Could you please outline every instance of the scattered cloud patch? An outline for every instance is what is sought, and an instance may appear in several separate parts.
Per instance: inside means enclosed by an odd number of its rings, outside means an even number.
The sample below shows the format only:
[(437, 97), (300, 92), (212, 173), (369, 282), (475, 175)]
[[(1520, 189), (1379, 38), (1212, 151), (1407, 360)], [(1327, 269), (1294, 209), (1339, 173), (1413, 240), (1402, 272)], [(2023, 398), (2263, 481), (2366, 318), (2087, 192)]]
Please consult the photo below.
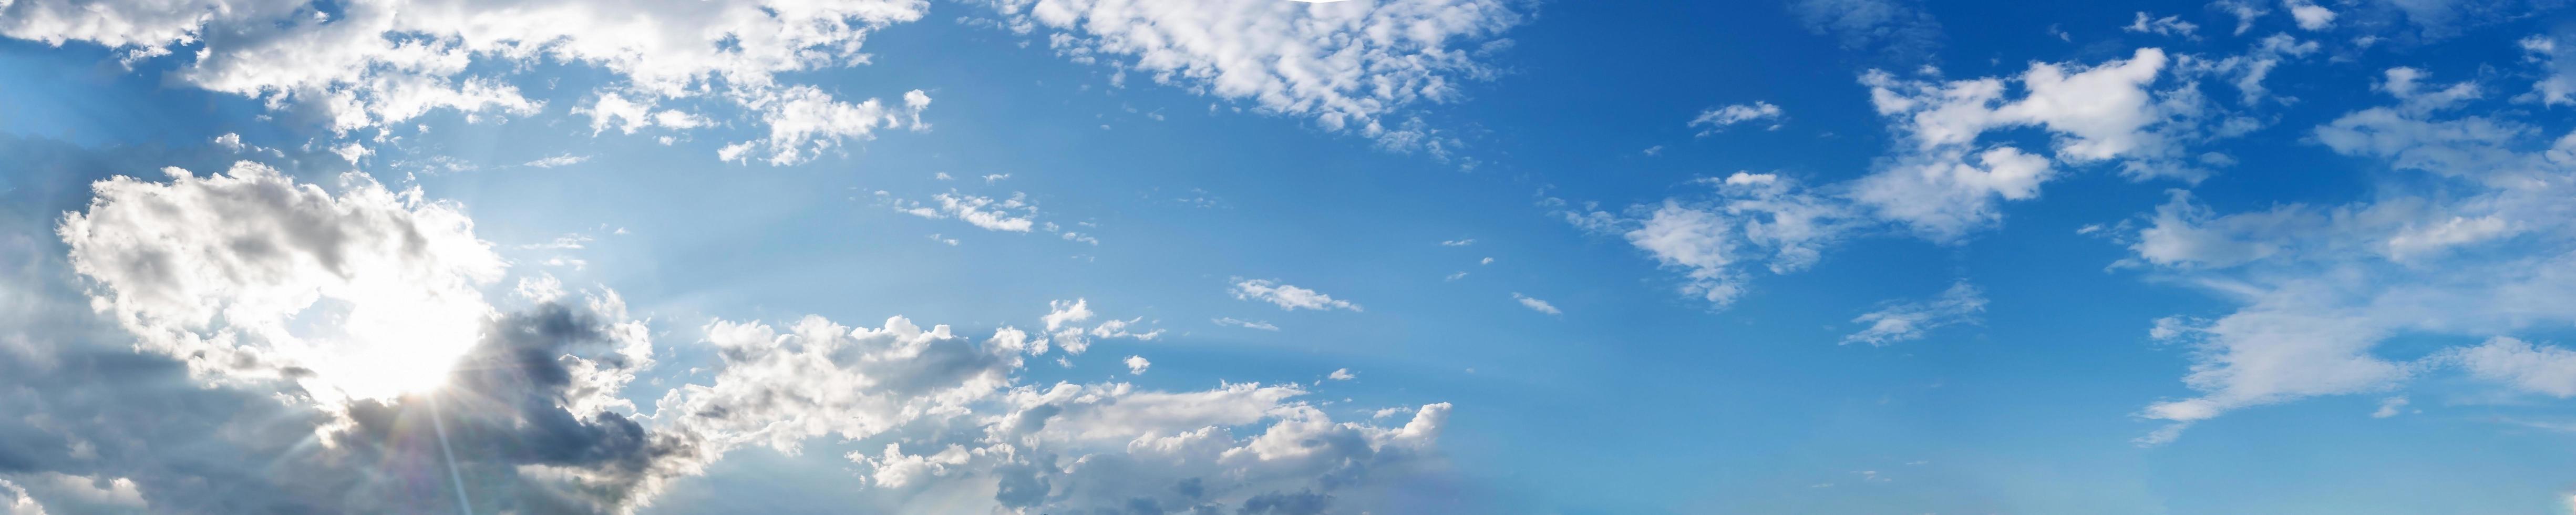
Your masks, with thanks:
[(1364, 309), (1357, 304), (1335, 298), (1320, 292), (1265, 279), (1237, 279), (1228, 292), (1237, 299), (1272, 303), (1287, 311), (1302, 309), (1330, 311), (1337, 309), (1357, 312)]
[(1519, 304), (1531, 310), (1552, 315), (1560, 315), (1563, 313), (1559, 309), (1546, 301), (1526, 296), (1515, 291), (1512, 296)]

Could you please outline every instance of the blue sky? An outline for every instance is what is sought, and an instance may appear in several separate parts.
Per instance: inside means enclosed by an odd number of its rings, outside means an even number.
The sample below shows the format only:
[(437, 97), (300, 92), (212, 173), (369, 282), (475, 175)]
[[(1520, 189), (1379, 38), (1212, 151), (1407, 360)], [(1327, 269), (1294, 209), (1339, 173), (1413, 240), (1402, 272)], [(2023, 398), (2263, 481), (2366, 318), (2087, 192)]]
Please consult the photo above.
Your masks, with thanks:
[(2560, 1), (2320, 1), (2053, 5), (1852, 0), (1684, 4), (1456, 0), (532, 2), (0, 1), (0, 390), (0, 480), (7, 512), (1262, 513), (2564, 513), (2576, 508), (2576, 212), (2561, 206), (2576, 181), (2576, 27)]

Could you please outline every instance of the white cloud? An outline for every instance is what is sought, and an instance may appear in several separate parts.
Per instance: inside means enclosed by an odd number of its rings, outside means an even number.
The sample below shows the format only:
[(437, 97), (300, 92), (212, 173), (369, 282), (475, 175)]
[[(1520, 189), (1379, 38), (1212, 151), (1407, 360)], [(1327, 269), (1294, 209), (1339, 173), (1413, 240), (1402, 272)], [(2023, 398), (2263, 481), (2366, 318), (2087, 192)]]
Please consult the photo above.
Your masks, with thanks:
[(1511, 294), (1516, 301), (1525, 307), (1535, 311), (1552, 315), (1562, 315), (1561, 311), (1546, 301), (1526, 296), (1517, 292)]
[(1524, 20), (1506, 0), (1389, 0), (1366, 2), (1301, 3), (1270, 0), (1222, 0), (1179, 2), (1120, 0), (992, 0), (1007, 27), (1016, 33), (1051, 32), (1045, 42), (1058, 54), (1076, 62), (1106, 64), (1120, 72), (1141, 72), (1158, 82), (1221, 98), (1246, 101), (1266, 112), (1312, 118), (1329, 131), (1354, 130), (1394, 148), (1453, 145), (1402, 114), (1416, 103), (1450, 101), (1460, 97), (1460, 81), (1486, 79), (1497, 71), (1478, 59), (1496, 47), (1499, 34)]
[(631, 100), (615, 92), (602, 92), (590, 106), (572, 108), (572, 114), (590, 116), (593, 135), (597, 135), (614, 126), (624, 134), (632, 134), (649, 127), (659, 127), (677, 130), (687, 130), (710, 124), (708, 120), (703, 117), (674, 109), (655, 110), (654, 99), (648, 97), (637, 100)]
[[(75, 271), (95, 280), (94, 303), (141, 339), (137, 348), (182, 360), (200, 377), (217, 383), (293, 378), (314, 396), (384, 398), (438, 382), (447, 371), (434, 365), (454, 362), (473, 343), (481, 321), (491, 313), (478, 288), (496, 279), (504, 265), (488, 243), (473, 237), (471, 221), (452, 204), (424, 200), (417, 189), (395, 193), (360, 175), (343, 175), (339, 194), (294, 182), (268, 167), (245, 162), (220, 175), (202, 177), (171, 167), (167, 184), (120, 177), (96, 183), (96, 197), (85, 210), (65, 216), (59, 229)], [(301, 321), (317, 318), (337, 321), (326, 330)]]
[(1757, 262), (1774, 274), (1800, 271), (1820, 260), (1822, 250), (1854, 228), (1855, 214), (1847, 202), (1814, 194), (1790, 179), (1770, 174), (1739, 172), (1721, 179), (1713, 178), (1696, 181), (1713, 189), (1714, 197), (1699, 202), (1668, 199), (1657, 205), (1632, 206), (1630, 218), (1597, 211), (1586, 214), (1564, 211), (1569, 218), (1595, 221), (1588, 231), (1618, 235), (1665, 266), (1685, 272), (1682, 292), (1724, 308), (1745, 292), (1750, 267)]
[(2576, 350), (2555, 346), (2538, 346), (2512, 337), (2496, 337), (2479, 346), (2450, 350), (2439, 359), (2454, 360), (2474, 377), (2504, 383), (2519, 389), (2560, 398), (2576, 397)]
[[(647, 124), (644, 110), (659, 99), (706, 96), (738, 102), (772, 125), (770, 138), (762, 142), (769, 163), (798, 163), (846, 138), (865, 138), (878, 115), (915, 114), (927, 98), (909, 94), (903, 110), (876, 108), (876, 101), (841, 104), (811, 87), (779, 84), (780, 74), (866, 63), (860, 44), (874, 29), (921, 18), (929, 4), (918, 0), (676, 2), (639, 7), (625, 2), (581, 1), (548, 3), (366, 0), (344, 3), (331, 15), (320, 14), (299, 0), (226, 1), (207, 0), (76, 2), (21, 1), (0, 23), (0, 35), (55, 44), (83, 41), (122, 51), (127, 61), (180, 60), (171, 77), (181, 84), (259, 99), (274, 110), (319, 123), (341, 134), (368, 128), (390, 128), (435, 110), (458, 110), (470, 120), (494, 114), (532, 116), (544, 109), (505, 80), (549, 62), (596, 67), (612, 77), (588, 112), (595, 132), (614, 126), (626, 132)], [(651, 125), (685, 129), (705, 122), (692, 114), (665, 111), (649, 115)], [(744, 158), (748, 145), (723, 156), (729, 160)]]
[(2535, 35), (2519, 40), (2519, 46), (2525, 51), (2526, 60), (2542, 65), (2542, 78), (2535, 82), (2530, 93), (2515, 98), (2520, 101), (2536, 101), (2545, 106), (2576, 104), (2576, 45), (2561, 44), (2555, 37)]
[(1706, 109), (1687, 124), (1691, 128), (1700, 128), (1699, 136), (1709, 136), (1724, 131), (1731, 126), (1743, 123), (1765, 123), (1765, 130), (1776, 130), (1781, 127), (1780, 121), (1785, 117), (1783, 110), (1777, 106), (1766, 102), (1757, 101), (1751, 104), (1738, 104)]
[(2337, 17), (2337, 13), (2329, 9), (2306, 0), (2284, 0), (2284, 4), (2289, 10), (2299, 28), (2310, 31), (2320, 31), (2330, 29)]
[(2383, 399), (2377, 409), (2370, 415), (2374, 418), (2390, 418), (2402, 414), (2409, 401), (2405, 396), (2400, 396)]
[(5, 479), (0, 479), (0, 508), (5, 508), (5, 511), (0, 511), (0, 515), (48, 515), (47, 510), (21, 487)]
[[(2393, 97), (2396, 105), (2356, 110), (2316, 128), (2314, 140), (2336, 153), (2383, 162), (2392, 172), (2450, 179), (2428, 186), (2393, 180), (2366, 201), (2324, 207), (2294, 203), (2223, 215), (2178, 191), (2134, 232), (2120, 235), (2137, 256), (2123, 263), (2175, 276), (2241, 305), (2216, 319), (2173, 317), (2159, 323), (2152, 336), (2191, 345), (2193, 365), (2184, 382), (2199, 396), (2153, 403), (2141, 415), (2171, 423), (2140, 441), (2168, 442), (2192, 424), (2238, 409), (2321, 396), (2383, 392), (2455, 364), (2473, 376), (2544, 394), (2576, 393), (2576, 383), (2553, 382), (2562, 349), (2534, 346), (2510, 338), (2513, 332), (2576, 325), (2566, 308), (2575, 305), (2576, 241), (2563, 236), (2576, 221), (2561, 208), (2568, 184), (2576, 184), (2576, 138), (2537, 138), (2538, 129), (2483, 111), (2451, 112), (2480, 97), (2474, 84), (2427, 86), (2421, 71), (2392, 69), (2375, 89)], [(2437, 358), (2404, 363), (2373, 352), (2384, 341), (2399, 334), (2486, 338), (2487, 345), (2437, 352)]]
[(1130, 355), (1121, 362), (1128, 368), (1131, 375), (1140, 375), (1148, 370), (1151, 365), (1150, 361), (1139, 356)]
[(1489, 265), (1494, 262), (1494, 258), (1490, 257), (1484, 257), (1479, 262), (1480, 265)]
[(1340, 368), (1330, 373), (1326, 378), (1330, 380), (1341, 381), (1352, 380), (1357, 377), (1346, 368)]
[(983, 180), (989, 185), (997, 184), (999, 182), (1010, 178), (1011, 174), (989, 174), (982, 177)]
[(1237, 278), (1228, 292), (1239, 300), (1250, 300), (1272, 303), (1289, 312), (1299, 309), (1326, 310), (1340, 309), (1354, 311), (1363, 311), (1360, 305), (1335, 298), (1323, 293), (1278, 282), (1274, 280)]
[[(2078, 165), (2118, 160), (2123, 174), (2133, 179), (2172, 177), (2195, 180), (2207, 174), (2181, 144), (2207, 137), (2196, 122), (2203, 116), (2203, 101), (2188, 82), (2169, 91), (2150, 90), (2169, 61), (2161, 50), (2146, 47), (2127, 59), (2086, 66), (2035, 62), (2016, 79), (2026, 93), (2021, 99), (2005, 102), (2006, 80), (1994, 78), (1951, 81), (1903, 80), (1880, 70), (1866, 73), (1861, 82), (1871, 88), (1873, 106), (1894, 122), (1891, 129), (1904, 141), (1881, 169), (1851, 184), (1850, 197), (1884, 219), (1902, 222), (1921, 237), (1946, 243), (2000, 222), (1999, 202), (2037, 198), (2040, 186), (2061, 174), (2057, 164)], [(1989, 131), (2023, 126), (2043, 127), (2051, 137), (2054, 160), (2009, 146), (1976, 146)]]
[(1439, 243), (1444, 246), (1466, 246), (1474, 244), (1475, 240), (1471, 238), (1467, 239), (1449, 240)]
[(2264, 8), (2255, 0), (2220, 0), (2209, 5), (2211, 8), (2225, 11), (2237, 18), (2238, 22), (2232, 34), (2241, 35), (2250, 30), (2255, 20), (2267, 15), (2270, 11)]
[(1228, 326), (1270, 331), (1276, 331), (1280, 330), (1277, 326), (1267, 322), (1261, 321), (1253, 321), (1237, 319), (1230, 317), (1224, 317), (1213, 319), (1212, 323), (1223, 326)]
[(1846, 336), (1841, 340), (1840, 344), (1863, 343), (1879, 346), (1922, 338), (1930, 330), (1952, 325), (1977, 323), (1987, 304), (1980, 289), (1965, 281), (1960, 281), (1930, 300), (1886, 304), (1881, 309), (1856, 317), (1852, 322), (1867, 325), (1863, 330)]
[(1444, 281), (1455, 281), (1468, 276), (1468, 272), (1460, 271), (1444, 277)]
[[(2179, 80), (2172, 89), (2152, 89), (2169, 63), (2163, 51), (2147, 47), (2128, 58), (2093, 65), (2034, 63), (2018, 77), (1942, 80), (1927, 66), (1915, 80), (1872, 69), (1859, 81), (1871, 89), (1871, 104), (1889, 123), (1897, 142), (1871, 173), (1852, 181), (1809, 187), (1778, 175), (1746, 172), (1696, 181), (1713, 187), (1715, 194), (1699, 199), (1678, 197), (1631, 206), (1622, 214), (1548, 197), (1540, 203), (1587, 233), (1620, 236), (1665, 267), (1685, 273), (1681, 292), (1724, 308), (1745, 294), (1756, 262), (1775, 275), (1796, 272), (1819, 262), (1825, 249), (1855, 234), (1889, 232), (1891, 225), (1935, 243), (1955, 243), (2001, 222), (2003, 202), (2038, 198), (2042, 186), (2072, 166), (2116, 162), (2128, 178), (2175, 177), (2194, 180), (2208, 173), (2200, 167), (2234, 161), (2221, 153), (2189, 154), (2184, 145), (2232, 134), (2230, 129), (2204, 127), (2211, 114), (2192, 80)], [(1983, 143), (1988, 134), (2020, 127), (2042, 128), (2054, 147), (2051, 155), (2035, 154), (2010, 145)], [(2024, 95), (2008, 100), (2007, 87), (2018, 82)]]
[(1094, 339), (1125, 338), (1139, 340), (1151, 340), (1161, 337), (1162, 329), (1138, 333), (1128, 328), (1141, 321), (1142, 317), (1130, 319), (1107, 319), (1086, 329), (1081, 325), (1096, 315), (1089, 307), (1086, 299), (1050, 301), (1050, 312), (1041, 319), (1044, 325), (1046, 338), (1033, 343), (1030, 349), (1032, 355), (1045, 353), (1051, 343), (1064, 349), (1071, 354), (1081, 354), (1087, 351)]
[[(20, 475), (25, 491), (24, 496), (29, 498), (42, 497), (52, 504), (54, 510), (68, 512), (118, 511), (151, 511), (151, 506), (146, 500), (139, 484), (131, 478), (100, 476), (96, 477), (67, 474), (59, 472)], [(5, 480), (0, 480), (0, 485), (6, 485)]]
[(2199, 25), (2182, 20), (2177, 16), (2167, 16), (2159, 18), (2152, 18), (2144, 11), (2135, 13), (2133, 24), (2121, 28), (2126, 32), (2145, 33), (2169, 36), (2178, 36), (2194, 40), (2200, 39), (2195, 33)]
[(890, 107), (873, 98), (854, 104), (840, 101), (819, 89), (809, 86), (794, 86), (780, 90), (747, 95), (741, 99), (744, 106), (759, 113), (770, 132), (765, 139), (734, 143), (719, 149), (719, 159), (746, 163), (757, 152), (766, 154), (766, 163), (782, 166), (803, 163), (835, 149), (848, 139), (868, 140), (878, 128), (926, 128), (918, 116), (930, 104), (930, 98), (920, 90), (906, 92), (902, 107)]
[(1038, 208), (1035, 204), (1028, 201), (1025, 194), (1017, 193), (1002, 199), (952, 192), (933, 195), (936, 207), (901, 199), (891, 199), (889, 206), (900, 212), (931, 219), (957, 219), (986, 230), (1008, 232), (1028, 232), (1035, 227)]
[(578, 164), (588, 161), (592, 156), (584, 155), (559, 154), (527, 162), (521, 166), (540, 168), (550, 168)]
[[(176, 172), (167, 184), (120, 178), (94, 184), (97, 199), (59, 225), (74, 267), (92, 280), (99, 308), (141, 339), (141, 351), (186, 361), (212, 382), (148, 397), (164, 404), (220, 399), (262, 409), (186, 420), (193, 428), (255, 422), (262, 430), (209, 440), (191, 434), (185, 444), (246, 453), (248, 472), (166, 473), (162, 453), (196, 448), (136, 446), (169, 441), (145, 431), (106, 446), (75, 440), (62, 463), (49, 456), (0, 483), (0, 511), (151, 511), (147, 504), (276, 506), (325, 512), (403, 511), (392, 503), (442, 511), (629, 511), (651, 504), (667, 482), (698, 474), (733, 450), (757, 445), (796, 455), (808, 440), (832, 436), (870, 449), (845, 456), (858, 471), (859, 512), (1081, 512), (1133, 507), (1138, 500), (1231, 512), (1290, 505), (1374, 511), (1413, 479), (1441, 473), (1433, 444), (1447, 422), (1448, 404), (1423, 405), (1401, 424), (1332, 421), (1294, 385), (1226, 384), (1198, 391), (1151, 391), (1129, 385), (1019, 384), (1012, 378), (1049, 338), (1004, 326), (981, 341), (893, 316), (877, 327), (850, 327), (812, 316), (782, 326), (716, 319), (701, 327), (711, 366), (673, 378), (694, 383), (642, 392), (634, 377), (653, 367), (652, 328), (629, 317), (615, 292), (594, 292), (578, 303), (546, 302), (522, 313), (494, 314), (477, 293), (502, 275), (504, 262), (474, 236), (461, 207), (347, 176), (332, 188), (292, 182), (273, 170), (246, 165), (212, 178)], [(293, 397), (294, 383), (224, 380), (311, 374), (302, 384), (349, 381), (333, 358), (367, 355), (387, 343), (404, 343), (407, 369), (453, 370), (438, 398), (448, 409), (435, 416), (426, 396), (354, 400)], [(424, 417), (436, 416), (455, 444), (450, 466), (485, 487), (464, 507), (436, 489), (421, 495), (419, 477), (369, 475), (399, 444), (431, 441)], [(1047, 328), (1100, 338), (1148, 338), (1133, 319), (1081, 324), (1098, 315), (1079, 300), (1052, 304)], [(87, 390), (38, 403), (72, 428), (117, 427), (136, 415), (164, 423), (202, 410), (114, 410), (115, 421), (61, 409), (106, 390)], [(442, 351), (449, 336), (467, 341), (463, 355), (435, 362), (419, 351)], [(562, 297), (550, 275), (521, 277), (540, 297)], [(259, 498), (280, 491), (347, 491), (347, 496)], [(22, 396), (0, 396), (12, 413), (33, 414)], [(628, 398), (658, 399), (644, 416)], [(303, 346), (329, 351), (307, 361)], [(12, 358), (0, 370), (27, 370)]]
[[(2178, 64), (2176, 68), (2177, 75), (2189, 74), (2234, 75), (2232, 83), (2240, 92), (2242, 104), (2252, 106), (2267, 98), (2271, 92), (2263, 83), (2272, 71), (2286, 60), (2308, 56), (2320, 50), (2316, 41), (2302, 41), (2287, 34), (2276, 34), (2259, 39), (2245, 54), (2215, 59), (2187, 59)], [(2231, 118), (2227, 123), (2243, 124)], [(2284, 103), (2295, 99), (2278, 98)], [(2233, 130), (2222, 127), (2221, 132)]]

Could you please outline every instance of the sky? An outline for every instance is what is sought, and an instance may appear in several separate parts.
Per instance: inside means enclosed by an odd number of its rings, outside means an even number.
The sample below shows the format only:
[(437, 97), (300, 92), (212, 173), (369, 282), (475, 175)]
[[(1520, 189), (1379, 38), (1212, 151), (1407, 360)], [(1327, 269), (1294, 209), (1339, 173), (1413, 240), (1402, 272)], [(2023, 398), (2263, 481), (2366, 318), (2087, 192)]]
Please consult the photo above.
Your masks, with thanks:
[(2301, 514), (2576, 513), (2576, 201), (2576, 9), (2558, 0), (2323, 0), (2180, 2), (1293, 0), (0, 0), (0, 414), (0, 513), (694, 513), (1357, 514), (1902, 513)]

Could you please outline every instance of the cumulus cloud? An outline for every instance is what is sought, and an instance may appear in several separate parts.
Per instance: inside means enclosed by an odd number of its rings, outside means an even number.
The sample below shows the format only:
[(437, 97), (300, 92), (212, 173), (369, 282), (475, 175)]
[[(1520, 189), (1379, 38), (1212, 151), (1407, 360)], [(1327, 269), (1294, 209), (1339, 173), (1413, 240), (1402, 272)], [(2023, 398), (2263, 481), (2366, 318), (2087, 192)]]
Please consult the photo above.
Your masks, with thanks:
[(1363, 311), (1361, 306), (1317, 291), (1280, 283), (1274, 280), (1237, 278), (1228, 292), (1238, 299), (1271, 303), (1288, 312), (1299, 309), (1322, 310), (1327, 311), (1337, 309), (1353, 311)]
[[(469, 349), (480, 321), (493, 313), (477, 288), (496, 279), (504, 265), (487, 243), (472, 236), (472, 223), (454, 204), (425, 200), (417, 189), (395, 193), (360, 175), (343, 175), (339, 194), (294, 181), (265, 166), (243, 162), (222, 174), (202, 177), (177, 167), (164, 170), (172, 182), (155, 183), (125, 176), (99, 182), (88, 208), (65, 217), (58, 228), (74, 270), (97, 281), (92, 301), (139, 338), (138, 348), (186, 361), (193, 372), (212, 382), (290, 380), (324, 403), (348, 397), (385, 398), (437, 383), (447, 371), (427, 364), (453, 363)], [(329, 325), (304, 322), (316, 318), (337, 321)]]
[(1150, 368), (1151, 362), (1143, 357), (1130, 355), (1121, 362), (1128, 368), (1130, 375), (1140, 375)]
[(22, 2), (0, 18), (0, 35), (57, 45), (78, 42), (115, 49), (128, 61), (178, 60), (175, 81), (194, 87), (258, 99), (273, 109), (343, 134), (366, 129), (390, 130), (434, 110), (459, 111), (470, 122), (488, 115), (532, 116), (545, 104), (527, 98), (510, 80), (539, 64), (556, 63), (598, 68), (614, 77), (587, 108), (595, 133), (613, 127), (627, 133), (651, 125), (678, 130), (704, 125), (705, 119), (673, 109), (647, 113), (659, 100), (700, 97), (731, 101), (755, 113), (770, 130), (769, 138), (727, 148), (725, 160), (747, 159), (756, 150), (771, 164), (793, 164), (885, 126), (921, 127), (916, 116), (929, 99), (916, 90), (898, 108), (872, 100), (846, 103), (809, 86), (781, 84), (781, 74), (862, 64), (868, 59), (860, 44), (873, 30), (923, 17), (929, 3), (917, 0), (675, 2), (642, 7), (620, 2), (400, 2), (372, 0), (321, 6), (298, 0), (227, 1), (183, 0), (163, 2)]
[(1689, 127), (1701, 129), (1697, 136), (1710, 136), (1724, 131), (1731, 126), (1746, 123), (1755, 123), (1764, 124), (1765, 130), (1776, 130), (1781, 127), (1780, 121), (1785, 117), (1783, 110), (1777, 106), (1766, 102), (1757, 101), (1751, 104), (1740, 104), (1724, 106), (1705, 110), (1688, 123)]
[(1341, 368), (1335, 370), (1327, 376), (1327, 379), (1339, 381), (1343, 381), (1355, 379), (1357, 377), (1346, 368)]
[(1152, 340), (1161, 336), (1163, 329), (1141, 332), (1132, 331), (1131, 327), (1142, 321), (1142, 317), (1130, 319), (1108, 319), (1085, 329), (1082, 323), (1091, 320), (1096, 314), (1089, 309), (1087, 299), (1077, 299), (1069, 301), (1059, 300), (1050, 302), (1050, 312), (1041, 319), (1046, 338), (1032, 342), (1030, 349), (1033, 354), (1044, 354), (1050, 345), (1059, 346), (1071, 354), (1084, 354), (1095, 339), (1122, 338), (1141, 340)]
[(2313, 31), (2320, 31), (2330, 29), (2337, 17), (2337, 13), (2327, 8), (2306, 0), (2284, 0), (2284, 4), (2288, 9), (2298, 27), (2304, 30)]
[(1927, 331), (1951, 325), (1977, 323), (1987, 304), (1981, 290), (1968, 282), (1959, 281), (1932, 299), (1888, 304), (1878, 310), (1858, 316), (1852, 322), (1867, 327), (1843, 338), (1840, 344), (1865, 343), (1875, 347), (1922, 338)]
[[(2129, 58), (2092, 65), (2035, 63), (2011, 81), (1993, 77), (1965, 80), (1905, 79), (1884, 71), (1870, 71), (1861, 78), (1878, 113), (1895, 121), (1891, 129), (1909, 144), (1878, 177), (1910, 177), (1932, 188), (1926, 195), (1883, 197), (1869, 200), (1933, 236), (1950, 236), (1992, 221), (1989, 206), (1996, 195), (2011, 200), (2050, 178), (2033, 163), (2015, 164), (2001, 157), (2034, 155), (2010, 146), (1974, 147), (1982, 135), (2001, 128), (2038, 127), (2050, 134), (2054, 160), (2072, 165), (2117, 161), (2123, 175), (2135, 179), (2166, 177), (2196, 181), (2210, 172), (2198, 166), (2186, 146), (2220, 135), (2204, 126), (2210, 114), (2194, 81), (2170, 81), (2168, 90), (2154, 88), (2173, 60), (2158, 48), (2141, 48)], [(2017, 83), (2025, 93), (2020, 99), (2006, 101), (2006, 86)]]
[(1392, 148), (1429, 148), (1436, 153), (1455, 143), (1434, 133), (1405, 112), (1415, 104), (1448, 102), (1462, 97), (1461, 82), (1490, 78), (1497, 70), (1479, 59), (1502, 44), (1500, 34), (1522, 22), (1527, 5), (1513, 0), (1404, 0), (1314, 3), (1244, 0), (1161, 2), (1126, 0), (988, 0), (1006, 28), (1018, 34), (1046, 34), (1047, 45), (1059, 55), (1078, 62), (1108, 65), (1122, 77), (1130, 71), (1150, 76), (1154, 81), (1225, 99), (1244, 101), (1265, 112), (1311, 118), (1328, 130), (1358, 132)]
[[(893, 512), (1086, 511), (1134, 507), (1140, 498), (1181, 510), (1371, 509), (1403, 494), (1402, 485), (1444, 475), (1433, 444), (1447, 418), (1447, 403), (1408, 408), (1417, 415), (1395, 426), (1332, 421), (1293, 385), (1226, 384), (1200, 391), (1153, 391), (1122, 384), (1019, 385), (1012, 377), (1052, 337), (1003, 326), (978, 340), (895, 316), (876, 327), (848, 327), (814, 316), (784, 326), (717, 319), (699, 328), (714, 361), (690, 384), (627, 395), (657, 360), (650, 329), (610, 290), (568, 293), (548, 275), (523, 277), (525, 307), (497, 308), (470, 294), (503, 272), (458, 206), (349, 177), (333, 189), (297, 182), (273, 170), (246, 165), (214, 177), (175, 172), (161, 184), (123, 177), (99, 182), (91, 205), (62, 219), (59, 235), (71, 252), (29, 262), (63, 269), (59, 291), (24, 286), (18, 269), (0, 270), (0, 321), (47, 314), (22, 308), (23, 294), (78, 297), (70, 272), (89, 277), (103, 315), (94, 329), (146, 337), (141, 348), (106, 333), (81, 347), (6, 347), (5, 352), (40, 352), (44, 360), (0, 358), (0, 411), (23, 415), (0, 420), (0, 455), (10, 456), (11, 477), (0, 485), (0, 505), (18, 513), (132, 511), (147, 505), (248, 512), (626, 512), (649, 504), (669, 482), (695, 475), (733, 450), (757, 445), (793, 454), (817, 436), (865, 441), (870, 451), (850, 453), (868, 509)], [(288, 351), (319, 344), (377, 344), (385, 334), (359, 326), (368, 310), (417, 307), (423, 296), (472, 308), (461, 332), (407, 335), (406, 343), (449, 337), (464, 338), (451, 362), (435, 385), (381, 396), (319, 394), (363, 379), (339, 375), (330, 361)], [(1093, 338), (1151, 338), (1130, 319), (1093, 324), (1087, 303), (1060, 302), (1040, 323)], [(49, 333), (81, 343), (80, 316), (47, 323)], [(227, 346), (266, 361), (221, 359)], [(646, 416), (627, 398), (657, 399)], [(0, 250), (19, 255), (18, 239), (0, 238)], [(193, 305), (212, 322), (187, 318)], [(433, 308), (413, 316), (448, 317)]]

